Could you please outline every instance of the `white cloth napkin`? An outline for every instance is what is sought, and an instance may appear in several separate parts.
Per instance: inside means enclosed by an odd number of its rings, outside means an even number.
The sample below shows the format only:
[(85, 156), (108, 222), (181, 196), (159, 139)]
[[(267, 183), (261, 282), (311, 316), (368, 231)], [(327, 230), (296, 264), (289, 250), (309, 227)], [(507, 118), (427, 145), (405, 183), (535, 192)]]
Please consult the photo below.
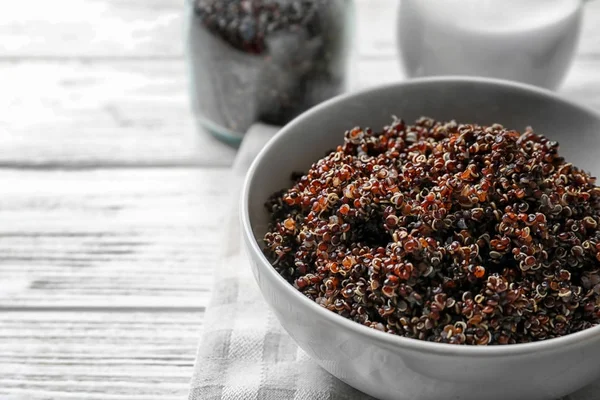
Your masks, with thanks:
[[(247, 133), (232, 170), (232, 184), (236, 189), (226, 218), (221, 261), (216, 270), (211, 301), (205, 315), (204, 330), (198, 350), (189, 396), (189, 400), (367, 400), (372, 398), (352, 388), (329, 374), (307, 356), (284, 331), (266, 304), (255, 282), (242, 248), (239, 220), (239, 194), (244, 176), (254, 158), (266, 142), (275, 132), (274, 128), (257, 124)], [(586, 388), (562, 400), (600, 400), (600, 383)]]
[(232, 187), (236, 187), (225, 223), (222, 254), (214, 275), (214, 283), (211, 301), (205, 315), (204, 330), (198, 350), (189, 398), (193, 400), (361, 400), (370, 398), (333, 377), (311, 360), (284, 331), (262, 297), (242, 248), (239, 220), (239, 194), (244, 176), (254, 158), (266, 142), (276, 132), (275, 128), (263, 125), (255, 125), (245, 136), (232, 170)]

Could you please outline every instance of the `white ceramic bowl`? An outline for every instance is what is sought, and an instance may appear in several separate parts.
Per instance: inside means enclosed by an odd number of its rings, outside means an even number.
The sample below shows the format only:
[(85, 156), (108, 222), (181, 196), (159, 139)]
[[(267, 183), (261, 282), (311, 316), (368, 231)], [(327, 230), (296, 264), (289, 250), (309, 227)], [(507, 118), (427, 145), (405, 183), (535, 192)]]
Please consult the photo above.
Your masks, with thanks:
[(262, 238), (267, 229), (268, 216), (263, 205), (270, 194), (289, 185), (290, 172), (304, 170), (343, 140), (343, 131), (356, 125), (380, 128), (389, 122), (393, 114), (410, 122), (423, 114), (441, 120), (455, 119), (462, 122), (501, 123), (507, 127), (521, 130), (530, 124), (538, 132), (562, 143), (561, 152), (575, 164), (592, 171), (600, 172), (600, 117), (591, 111), (568, 102), (547, 91), (524, 85), (495, 80), (466, 78), (431, 78), (395, 84), (333, 99), (305, 113), (283, 128), (263, 149), (249, 171), (243, 192), (241, 210), (244, 239), (260, 289), (283, 326), (299, 345), (325, 369), (346, 383), (376, 398), (394, 400), (507, 400), (538, 400), (555, 399), (584, 387), (600, 376), (600, 326), (560, 338), (529, 344), (481, 347), (432, 343), (386, 334), (348, 320), (319, 306), (305, 297), (282, 278), (272, 267), (261, 251)]

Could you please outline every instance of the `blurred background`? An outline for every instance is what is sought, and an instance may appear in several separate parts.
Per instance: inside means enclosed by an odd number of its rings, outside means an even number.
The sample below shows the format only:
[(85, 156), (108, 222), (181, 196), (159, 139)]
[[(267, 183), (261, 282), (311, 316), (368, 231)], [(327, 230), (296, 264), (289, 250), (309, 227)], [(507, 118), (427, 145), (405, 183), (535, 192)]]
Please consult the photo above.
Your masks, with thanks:
[[(0, 118), (0, 164), (15, 161), (29, 165), (76, 164), (109, 161), (116, 164), (147, 163), (209, 163), (213, 165), (230, 165), (235, 151), (203, 134), (197, 134), (189, 103), (189, 79), (184, 53), (185, 23), (184, 0), (59, 0), (50, 2), (1, 2), (0, 7), (0, 86), (3, 92), (0, 96), (0, 106), (10, 118)], [(363, 87), (401, 78), (395, 53), (395, 0), (358, 0), (356, 52), (361, 56), (356, 71), (354, 87)], [(224, 153), (210, 152), (206, 150), (216, 146)]]
[[(0, 163), (17, 162), (29, 165), (84, 163), (109, 160), (113, 163), (214, 163), (228, 166), (231, 162), (235, 150), (225, 148), (216, 158), (201, 151), (216, 145), (213, 139), (197, 132), (190, 113), (188, 73), (184, 55), (185, 17), (183, 0), (58, 0), (50, 2), (1, 2), (0, 7), (0, 86), (0, 105), (6, 117), (0, 119)], [(403, 74), (397, 58), (396, 37), (397, 0), (356, 0), (356, 32), (354, 72), (352, 76), (352, 89), (401, 79)], [(578, 93), (585, 92), (597, 69), (600, 35), (594, 34), (600, 13), (600, 3), (587, 4), (577, 57), (561, 91), (577, 100)], [(596, 92), (590, 105), (600, 108), (600, 96)]]

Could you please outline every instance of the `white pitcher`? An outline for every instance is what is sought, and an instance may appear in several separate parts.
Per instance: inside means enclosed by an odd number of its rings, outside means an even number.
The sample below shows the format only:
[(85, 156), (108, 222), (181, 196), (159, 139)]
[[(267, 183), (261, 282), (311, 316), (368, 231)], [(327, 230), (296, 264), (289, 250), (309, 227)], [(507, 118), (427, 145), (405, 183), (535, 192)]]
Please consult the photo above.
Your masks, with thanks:
[(581, 28), (583, 5), (583, 0), (401, 0), (399, 10), (398, 33), (399, 54), (406, 73), (410, 77), (440, 75), (465, 75), (493, 77), (519, 81), (555, 90), (562, 82), (570, 66), (576, 50)]

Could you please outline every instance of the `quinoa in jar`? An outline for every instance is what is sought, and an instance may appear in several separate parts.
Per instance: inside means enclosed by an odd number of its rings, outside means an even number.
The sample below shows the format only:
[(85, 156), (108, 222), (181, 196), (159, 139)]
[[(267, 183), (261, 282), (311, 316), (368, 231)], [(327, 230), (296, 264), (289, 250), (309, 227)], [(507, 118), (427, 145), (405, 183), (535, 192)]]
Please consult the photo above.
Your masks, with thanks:
[(351, 0), (193, 0), (191, 4), (191, 19), (188, 30), (188, 49), (192, 86), (193, 110), (201, 125), (220, 137), (234, 142), (240, 140), (244, 132), (257, 120), (280, 126), (308, 108), (342, 92), (346, 88), (352, 11)]

